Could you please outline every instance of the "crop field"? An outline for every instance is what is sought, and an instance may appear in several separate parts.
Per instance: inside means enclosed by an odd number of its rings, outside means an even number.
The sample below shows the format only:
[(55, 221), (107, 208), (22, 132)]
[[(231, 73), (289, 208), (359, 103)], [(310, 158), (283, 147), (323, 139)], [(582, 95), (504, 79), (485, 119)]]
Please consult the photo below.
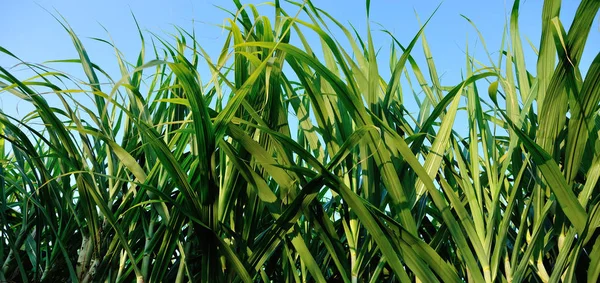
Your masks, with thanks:
[[(0, 108), (0, 282), (564, 282), (598, 282), (600, 273), (600, 61), (599, 46), (586, 45), (600, 7), (599, 0), (581, 0), (573, 18), (558, 17), (562, 1), (538, 1), (542, 12), (540, 41), (524, 42), (519, 30), (519, 0), (512, 4), (500, 46), (487, 46), (491, 51), (481, 59), (465, 52), (461, 83), (443, 86), (425, 35), (429, 17), (422, 19), (422, 27), (406, 43), (370, 24), (369, 5), (384, 5), (366, 2), (366, 32), (360, 33), (319, 8), (317, 1), (275, 1), (267, 5), (269, 13), (234, 0), (236, 8), (223, 23), (225, 31), (219, 57), (211, 56), (193, 31), (175, 27), (171, 37), (140, 31), (131, 36), (142, 42), (137, 59), (129, 63), (108, 39), (121, 73), (109, 74), (87, 51), (66, 18), (56, 17), (70, 36), (77, 53), (67, 63), (83, 69), (84, 79), (43, 64), (22, 61), (19, 68), (27, 68), (32, 76), (19, 76), (8, 66), (0, 66), (0, 96), (15, 96), (32, 110), (19, 118)], [(372, 39), (375, 32), (387, 34), (393, 44), (383, 47)], [(585, 47), (594, 52), (591, 64), (579, 65)], [(0, 55), (18, 60), (16, 51), (0, 46)], [(425, 55), (426, 61), (415, 60), (414, 54)], [(378, 49), (389, 48), (383, 57)]]

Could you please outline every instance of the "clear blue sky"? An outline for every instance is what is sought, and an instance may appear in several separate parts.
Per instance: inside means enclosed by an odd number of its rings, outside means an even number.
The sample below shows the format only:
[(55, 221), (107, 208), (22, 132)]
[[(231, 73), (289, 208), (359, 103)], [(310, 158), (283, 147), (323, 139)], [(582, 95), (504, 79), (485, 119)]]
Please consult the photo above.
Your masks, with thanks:
[[(94, 0), (8, 0), (3, 3), (3, 15), (0, 19), (0, 24), (3, 28), (0, 45), (27, 62), (41, 63), (47, 60), (76, 58), (77, 54), (68, 35), (50, 13), (58, 12), (64, 16), (82, 40), (92, 60), (102, 66), (116, 78), (120, 78), (113, 50), (105, 44), (88, 39), (92, 37), (109, 38), (102, 26), (107, 29), (117, 46), (131, 62), (137, 57), (140, 44), (131, 12), (135, 14), (142, 29), (154, 32), (162, 36), (174, 31), (173, 24), (189, 30), (194, 27), (203, 47), (214, 57), (220, 52), (226, 33), (218, 27), (228, 15), (214, 5), (234, 9), (231, 1), (184, 0), (166, 1), (146, 0)], [(477, 25), (485, 38), (489, 50), (497, 56), (504, 26), (513, 2), (504, 0), (448, 0), (444, 2), (433, 0), (411, 1), (372, 0), (371, 15), (375, 44), (385, 50), (389, 49), (389, 37), (378, 31), (380, 24), (395, 34), (406, 45), (419, 29), (415, 11), (423, 22), (441, 2), (440, 8), (426, 29), (426, 33), (443, 85), (452, 85), (458, 83), (465, 64), (464, 50), (468, 41), (470, 51), (477, 50), (476, 56), (483, 62), (487, 62), (476, 33), (469, 23), (459, 15), (464, 14)], [(527, 57), (528, 69), (535, 71), (535, 58), (528, 43), (528, 38), (537, 48), (539, 41), (542, 0), (521, 2), (520, 25)], [(344, 1), (314, 0), (315, 5), (322, 8), (344, 23), (352, 23), (363, 35), (365, 30), (365, 0)], [(600, 28), (596, 19), (581, 66), (586, 69), (593, 57), (600, 49)], [(564, 0), (561, 15), (562, 23), (568, 28), (579, 1)], [(6, 92), (0, 95), (0, 107), (7, 113), (14, 113), (15, 101)], [(11, 68), (16, 62), (0, 54), (0, 66)], [(418, 46), (413, 53), (418, 60), (422, 62), (422, 51)], [(385, 56), (380, 64), (387, 69)], [(296, 9), (288, 6), (287, 12), (293, 13)], [(260, 1), (241, 1), (245, 3), (260, 3)], [(71, 67), (56, 66), (63, 70)], [(17, 76), (19, 68), (13, 68)]]

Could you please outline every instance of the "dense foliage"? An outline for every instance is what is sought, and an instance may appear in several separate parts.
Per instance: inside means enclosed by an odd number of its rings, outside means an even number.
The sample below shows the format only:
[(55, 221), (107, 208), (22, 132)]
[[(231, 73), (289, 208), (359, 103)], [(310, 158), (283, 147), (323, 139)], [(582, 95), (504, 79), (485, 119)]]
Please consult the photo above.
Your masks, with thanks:
[[(561, 1), (547, 0), (543, 4), (542, 31), (535, 67), (527, 71), (518, 25), (519, 1), (514, 3), (505, 40), (495, 61), (491, 56), (485, 66), (467, 53), (464, 81), (454, 86), (441, 86), (422, 28), (409, 43), (394, 41), (389, 58), (379, 58), (370, 32), (360, 36), (308, 2), (289, 4), (290, 15), (274, 2), (275, 18), (263, 17), (253, 5), (239, 6), (225, 25), (228, 33), (219, 58), (210, 58), (192, 33), (180, 29), (174, 41), (153, 36), (151, 44), (140, 31), (142, 46), (137, 62), (125, 62), (115, 47), (122, 77), (112, 78), (87, 53), (72, 29), (62, 21), (80, 56), (62, 63), (78, 63), (84, 70), (87, 82), (43, 65), (22, 62), (37, 74), (29, 79), (15, 77), (7, 67), (0, 67), (0, 94), (17, 96), (35, 108), (20, 120), (1, 110), (0, 115), (0, 281), (207, 282), (358, 282), (414, 281), (425, 282), (518, 282), (597, 281), (600, 271), (600, 186), (597, 182), (600, 175), (600, 54), (587, 67), (578, 65), (600, 1), (582, 0), (567, 32), (558, 17)], [(466, 110), (468, 136), (462, 137), (453, 129), (458, 112)], [(407, 109), (403, 95), (415, 93), (420, 109)], [(410, 53), (425, 52), (426, 66), (420, 66)], [(318, 36), (321, 45), (305, 40), (308, 32)], [(389, 62), (390, 77), (379, 75), (384, 63)], [(341, 43), (332, 37), (332, 30), (347, 37)], [(212, 74), (202, 81), (198, 70)], [(17, 56), (1, 47), (2, 56)]]

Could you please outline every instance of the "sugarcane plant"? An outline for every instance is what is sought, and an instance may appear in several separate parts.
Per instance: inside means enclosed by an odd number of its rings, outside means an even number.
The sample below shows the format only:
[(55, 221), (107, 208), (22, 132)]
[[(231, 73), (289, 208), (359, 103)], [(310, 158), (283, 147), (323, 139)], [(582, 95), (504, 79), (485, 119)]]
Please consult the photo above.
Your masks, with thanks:
[[(600, 175), (600, 53), (588, 67), (579, 65), (600, 1), (582, 0), (573, 19), (558, 18), (562, 1), (547, 0), (543, 3), (541, 39), (534, 51), (538, 65), (527, 67), (519, 30), (519, 0), (513, 4), (501, 45), (482, 62), (466, 49), (463, 81), (455, 85), (442, 85), (425, 34), (426, 20), (409, 42), (400, 42), (392, 32), (383, 31), (391, 40), (389, 58), (381, 58), (370, 25), (370, 1), (366, 1), (366, 34), (361, 34), (307, 1), (267, 3), (276, 12), (271, 17), (261, 14), (256, 6), (233, 1), (237, 8), (223, 24), (226, 34), (219, 56), (211, 58), (194, 32), (175, 27), (174, 36), (162, 37), (138, 27), (141, 46), (136, 62), (128, 62), (111, 40), (95, 39), (113, 48), (121, 74), (110, 74), (89, 55), (72, 27), (60, 16), (57, 20), (71, 37), (76, 51), (75, 59), (50, 61), (43, 64), (28, 63), (0, 45), (0, 52), (30, 69), (31, 77), (19, 77), (9, 66), (0, 66), (0, 94), (16, 96), (34, 109), (20, 118), (2, 108), (0, 117), (0, 282), (29, 281), (114, 282), (445, 282), (597, 282), (600, 272), (600, 187), (597, 182)], [(67, 64), (80, 66), (86, 76), (83, 80), (58, 68)], [(464, 110), (467, 122), (456, 118)], [(561, 24), (565, 20), (571, 21), (568, 31)], [(421, 67), (417, 55), (426, 57)], [(390, 76), (380, 75), (388, 67)]]

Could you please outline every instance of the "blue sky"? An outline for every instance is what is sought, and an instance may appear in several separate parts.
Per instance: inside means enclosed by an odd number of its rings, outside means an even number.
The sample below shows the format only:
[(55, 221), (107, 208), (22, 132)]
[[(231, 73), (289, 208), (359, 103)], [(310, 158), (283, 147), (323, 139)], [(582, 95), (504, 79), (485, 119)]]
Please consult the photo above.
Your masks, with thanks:
[[(68, 35), (51, 14), (61, 13), (82, 40), (92, 60), (102, 66), (116, 78), (120, 77), (113, 50), (105, 44), (89, 39), (93, 37), (109, 39), (104, 27), (128, 60), (134, 61), (139, 52), (140, 44), (131, 12), (135, 14), (142, 29), (164, 36), (174, 31), (173, 24), (189, 30), (193, 27), (204, 48), (214, 57), (218, 54), (227, 35), (219, 26), (229, 14), (214, 6), (219, 5), (233, 10), (233, 1), (207, 1), (179, 0), (174, 1), (108, 0), (103, 1), (75, 0), (10, 0), (3, 3), (4, 16), (0, 18), (0, 26), (4, 27), (0, 45), (27, 62), (41, 63), (48, 60), (77, 58), (77, 54)], [(465, 15), (473, 21), (484, 36), (488, 48), (495, 59), (500, 46), (504, 27), (513, 1), (491, 0), (404, 1), (381, 0), (371, 2), (371, 18), (375, 44), (383, 50), (388, 50), (390, 42), (388, 36), (378, 31), (381, 25), (396, 35), (404, 45), (408, 43), (419, 29), (416, 13), (423, 22), (441, 2), (439, 9), (427, 27), (426, 34), (443, 85), (452, 85), (458, 83), (465, 65), (465, 48), (468, 42), (470, 51), (475, 53), (480, 60), (487, 62), (486, 58), (475, 30), (461, 15)], [(521, 2), (520, 27), (527, 58), (528, 69), (535, 70), (535, 57), (526, 40), (531, 41), (535, 47), (539, 45), (540, 24), (542, 1), (530, 1)], [(343, 1), (313, 0), (314, 4), (330, 13), (341, 22), (351, 24), (364, 35), (366, 24), (364, 0)], [(599, 26), (596, 20), (591, 32), (582, 64), (586, 68), (600, 48)], [(561, 15), (562, 23), (568, 28), (579, 1), (564, 0)], [(0, 96), (0, 107), (7, 113), (14, 112), (13, 107), (21, 105), (5, 93)], [(0, 55), (0, 66), (11, 69), (18, 75), (20, 67), (13, 67), (16, 62), (4, 55)], [(421, 49), (417, 47), (413, 53), (420, 63), (424, 60)], [(57, 67), (70, 73), (79, 71), (63, 65)], [(261, 1), (241, 1), (245, 3), (261, 3)], [(295, 8), (288, 6), (287, 11), (293, 13)], [(263, 11), (273, 14), (266, 6)], [(381, 63), (387, 63), (387, 59), (382, 59)]]

